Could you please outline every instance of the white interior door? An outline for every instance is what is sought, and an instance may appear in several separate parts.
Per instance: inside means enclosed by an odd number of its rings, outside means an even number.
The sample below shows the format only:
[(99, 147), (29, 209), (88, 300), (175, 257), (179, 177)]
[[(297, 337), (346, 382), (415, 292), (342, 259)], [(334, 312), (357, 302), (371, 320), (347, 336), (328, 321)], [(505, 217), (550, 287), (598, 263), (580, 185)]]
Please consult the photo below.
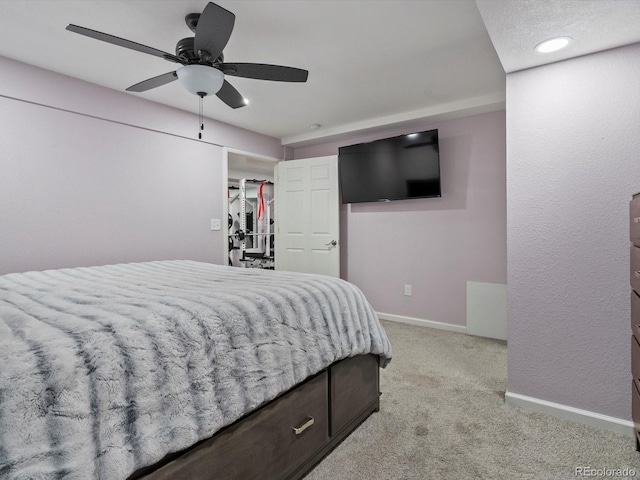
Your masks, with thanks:
[(337, 156), (322, 157), (280, 162), (275, 168), (276, 207), (275, 270), (282, 270), (322, 274), (340, 277), (339, 215), (338, 162)]

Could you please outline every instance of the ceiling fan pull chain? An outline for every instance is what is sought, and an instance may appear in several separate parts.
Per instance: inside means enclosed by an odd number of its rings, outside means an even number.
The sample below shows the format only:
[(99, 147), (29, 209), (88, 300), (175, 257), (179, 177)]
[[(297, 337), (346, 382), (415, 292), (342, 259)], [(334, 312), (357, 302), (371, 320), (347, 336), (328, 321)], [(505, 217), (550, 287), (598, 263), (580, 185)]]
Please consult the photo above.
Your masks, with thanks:
[(199, 93), (199, 125), (199, 131), (200, 130), (197, 138), (202, 139), (202, 133), (201, 133), (204, 129), (204, 123), (203, 104), (203, 100), (205, 95), (201, 93)]

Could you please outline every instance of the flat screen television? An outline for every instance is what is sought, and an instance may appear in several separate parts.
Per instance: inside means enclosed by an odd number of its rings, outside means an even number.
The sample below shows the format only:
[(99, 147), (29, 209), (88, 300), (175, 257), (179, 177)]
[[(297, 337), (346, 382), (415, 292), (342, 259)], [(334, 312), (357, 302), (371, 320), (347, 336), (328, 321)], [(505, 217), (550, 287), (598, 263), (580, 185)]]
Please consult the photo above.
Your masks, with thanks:
[(403, 135), (339, 148), (339, 174), (342, 203), (381, 202), (417, 198), (441, 197), (438, 129)]

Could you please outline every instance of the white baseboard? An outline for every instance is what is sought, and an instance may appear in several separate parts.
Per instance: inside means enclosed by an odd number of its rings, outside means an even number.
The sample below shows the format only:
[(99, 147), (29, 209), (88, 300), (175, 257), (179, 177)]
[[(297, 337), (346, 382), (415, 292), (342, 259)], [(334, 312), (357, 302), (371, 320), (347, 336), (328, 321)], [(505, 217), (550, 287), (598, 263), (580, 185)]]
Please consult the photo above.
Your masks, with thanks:
[(523, 408), (528, 410), (553, 416), (557, 418), (563, 419), (630, 436), (634, 436), (633, 422), (588, 411), (531, 397), (506, 391), (505, 400), (507, 404)]
[(398, 315), (376, 312), (379, 318), (379, 319), (409, 324), (431, 328), (433, 328), (450, 331), (461, 333), (467, 333), (467, 330), (465, 326), (449, 324), (440, 322), (433, 321)]

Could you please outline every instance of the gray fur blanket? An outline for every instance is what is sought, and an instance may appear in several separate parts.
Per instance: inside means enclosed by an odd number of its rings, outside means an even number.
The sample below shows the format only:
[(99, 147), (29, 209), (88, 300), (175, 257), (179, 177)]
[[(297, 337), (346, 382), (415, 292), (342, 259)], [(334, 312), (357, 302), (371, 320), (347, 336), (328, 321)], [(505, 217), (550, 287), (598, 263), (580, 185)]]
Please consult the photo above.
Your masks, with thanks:
[(152, 262), (0, 275), (0, 478), (124, 479), (142, 466), (153, 464), (167, 454), (192, 445), (336, 361), (356, 354), (380, 354), (382, 367), (392, 358), (389, 341), (375, 314), (359, 289), (350, 283), (331, 277), (228, 267), (189, 261)]

